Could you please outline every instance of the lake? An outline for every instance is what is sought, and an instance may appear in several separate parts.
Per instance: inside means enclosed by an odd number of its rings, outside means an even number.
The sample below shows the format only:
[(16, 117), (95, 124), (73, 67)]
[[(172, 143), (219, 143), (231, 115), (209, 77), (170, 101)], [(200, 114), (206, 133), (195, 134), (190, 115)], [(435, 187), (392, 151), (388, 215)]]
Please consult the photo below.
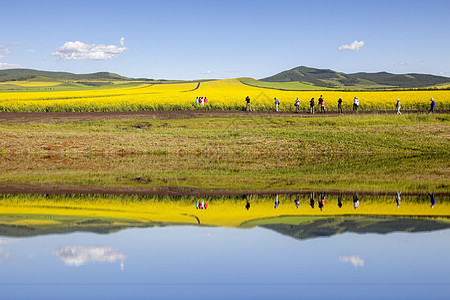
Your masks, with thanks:
[[(358, 208), (354, 208), (354, 195), (344, 194), (339, 208), (339, 194), (325, 194), (321, 211), (319, 206), (323, 193), (315, 192), (315, 206), (311, 207), (311, 194), (267, 195), (244, 195), (240, 197), (156, 197), (89, 195), (1, 195), (0, 200), (0, 274), (3, 299), (92, 299), (96, 298), (123, 299), (174, 299), (239, 299), (246, 298), (271, 299), (326, 298), (367, 299), (392, 298), (424, 299), (447, 299), (450, 292), (450, 261), (447, 256), (450, 246), (449, 197), (436, 195), (433, 205), (431, 195), (405, 195), (397, 202), (397, 195), (358, 195)], [(203, 201), (209, 205), (206, 209), (197, 208)]]

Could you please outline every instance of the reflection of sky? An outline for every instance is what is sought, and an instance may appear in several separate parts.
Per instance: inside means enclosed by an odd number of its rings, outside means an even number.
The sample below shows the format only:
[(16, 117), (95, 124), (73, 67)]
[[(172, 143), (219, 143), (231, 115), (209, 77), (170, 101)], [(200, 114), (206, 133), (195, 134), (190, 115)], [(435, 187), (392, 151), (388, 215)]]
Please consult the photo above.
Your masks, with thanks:
[(81, 266), (88, 263), (101, 262), (114, 262), (119, 261), (122, 271), (124, 268), (124, 264), (125, 256), (116, 249), (109, 247), (82, 247), (66, 246), (53, 251), (53, 254), (59, 258), (68, 266)]
[[(177, 227), (133, 229), (107, 235), (81, 233), (35, 237), (8, 244), (2, 245), (2, 250), (10, 253), (8, 258), (0, 263), (0, 280), (5, 298), (26, 298), (38, 294), (45, 298), (56, 299), (62, 295), (67, 299), (89, 298), (100, 293), (103, 297), (126, 298), (240, 299), (245, 298), (271, 299), (326, 298), (364, 299), (371, 298), (445, 299), (450, 292), (450, 261), (448, 257), (450, 230), (424, 233), (361, 234), (347, 233), (325, 238), (298, 240), (261, 228), (242, 229), (193, 227)], [(126, 255), (127, 268), (122, 272), (115, 263), (93, 263), (98, 262), (122, 262)], [(83, 245), (83, 247), (68, 247), (59, 245)], [(82, 265), (79, 269), (67, 266)]]
[(355, 267), (363, 267), (364, 265), (364, 261), (360, 256), (356, 255), (352, 255), (350, 256), (339, 256), (339, 261), (346, 263), (350, 263)]

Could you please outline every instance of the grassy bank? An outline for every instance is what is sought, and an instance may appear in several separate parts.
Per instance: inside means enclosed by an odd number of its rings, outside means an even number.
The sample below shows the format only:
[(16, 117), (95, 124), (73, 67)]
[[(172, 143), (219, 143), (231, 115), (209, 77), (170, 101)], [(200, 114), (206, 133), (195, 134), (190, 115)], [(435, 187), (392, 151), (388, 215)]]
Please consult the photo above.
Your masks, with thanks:
[(95, 121), (56, 123), (0, 123), (2, 135), (0, 142), (0, 183), (27, 183), (154, 187), (169, 186), (208, 189), (223, 189), (232, 191), (317, 190), (347, 190), (427, 192), (433, 190), (437, 192), (448, 192), (450, 173), (449, 162), (450, 152), (449, 148), (450, 116), (445, 114), (437, 116), (418, 114), (396, 116), (388, 115), (318, 116), (314, 117), (237, 115), (217, 118), (213, 115), (190, 119), (157, 119), (113, 121)]

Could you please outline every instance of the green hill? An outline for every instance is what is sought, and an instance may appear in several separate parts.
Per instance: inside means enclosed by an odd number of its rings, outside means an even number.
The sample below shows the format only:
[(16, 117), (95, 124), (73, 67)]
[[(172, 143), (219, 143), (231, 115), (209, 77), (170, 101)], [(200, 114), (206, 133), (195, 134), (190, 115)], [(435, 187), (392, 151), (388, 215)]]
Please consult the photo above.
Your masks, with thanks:
[(76, 74), (65, 72), (59, 72), (43, 71), (28, 69), (8, 69), (4, 70), (0, 70), (0, 82), (11, 81), (23, 81), (32, 79), (38, 77), (43, 77), (56, 79), (60, 80), (71, 81), (85, 81), (100, 80), (98, 81), (107, 80), (131, 80), (131, 79), (117, 74), (106, 72), (101, 72), (86, 74)]
[(286, 224), (270, 224), (271, 220), (267, 219), (268, 224), (260, 226), (297, 239), (308, 239), (318, 237), (327, 237), (347, 232), (360, 233), (371, 233), (384, 234), (394, 232), (425, 232), (450, 228), (450, 223), (435, 219), (416, 218), (408, 217), (372, 216), (359, 216), (357, 217), (340, 217), (313, 221), (305, 224), (296, 225)]
[(450, 78), (441, 76), (411, 73), (412, 74), (393, 74), (385, 72), (371, 73), (358, 73), (348, 74), (327, 69), (318, 69), (301, 66), (277, 74), (260, 80), (264, 82), (277, 82), (281, 83), (288, 82), (297, 82), (330, 88), (351, 89), (398, 89), (421, 88), (433, 87), (439, 85), (450, 83)]

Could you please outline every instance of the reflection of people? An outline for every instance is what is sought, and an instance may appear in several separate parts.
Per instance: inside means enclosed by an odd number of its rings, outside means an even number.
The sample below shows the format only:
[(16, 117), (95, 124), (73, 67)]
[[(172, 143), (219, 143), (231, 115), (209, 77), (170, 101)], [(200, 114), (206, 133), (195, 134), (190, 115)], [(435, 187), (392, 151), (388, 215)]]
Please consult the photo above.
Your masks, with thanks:
[(310, 193), (310, 204), (311, 208), (315, 209), (314, 208), (315, 204), (314, 193)]
[(359, 207), (359, 203), (358, 196), (356, 195), (354, 195), (353, 198), (354, 209), (357, 209)]
[(246, 100), (246, 110), (251, 112), (252, 110), (250, 102), (250, 99), (248, 95), (245, 100)]
[(401, 200), (400, 196), (401, 192), (397, 192), (396, 200), (397, 206), (397, 208), (399, 208), (401, 201)]
[(245, 207), (248, 211), (250, 207), (250, 205), (252, 195), (250, 194), (249, 193), (246, 197), (246, 205)]
[(276, 196), (274, 208), (277, 209), (275, 208), (279, 207), (279, 203), (278, 194)]
[(339, 193), (338, 198), (338, 207), (341, 208), (342, 208), (343, 203), (342, 202), (342, 195), (343, 194)]
[(199, 206), (200, 204), (198, 200), (196, 203), (196, 209), (199, 209)]
[(325, 195), (326, 194), (322, 193), (320, 198), (319, 205), (320, 210), (322, 211), (322, 210), (324, 206), (325, 199)]
[(435, 204), (435, 193), (433, 192), (434, 193), (429, 193), (431, 204), (431, 208), (433, 208)]
[(297, 194), (295, 202), (296, 208), (299, 209), (300, 205), (300, 194)]

